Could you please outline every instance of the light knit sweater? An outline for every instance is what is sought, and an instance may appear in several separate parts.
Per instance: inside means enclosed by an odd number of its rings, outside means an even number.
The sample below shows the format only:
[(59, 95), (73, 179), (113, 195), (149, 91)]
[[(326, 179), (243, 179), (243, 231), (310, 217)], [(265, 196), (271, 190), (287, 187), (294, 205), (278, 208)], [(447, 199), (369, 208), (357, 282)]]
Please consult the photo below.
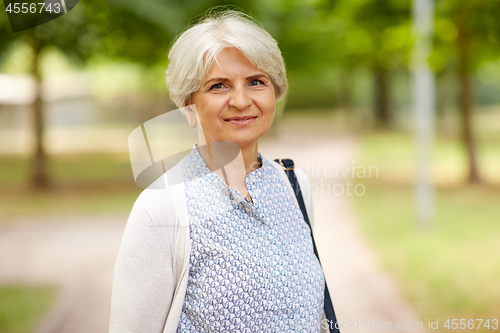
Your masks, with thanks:
[[(115, 267), (112, 294), (110, 325), (110, 333), (171, 333), (176, 332), (184, 301), (188, 281), (190, 248), (189, 220), (182, 171), (179, 163), (158, 179), (140, 194), (133, 207), (126, 226)], [(311, 224), (313, 220), (309, 182), (307, 177), (303, 171), (296, 168), (295, 172), (300, 185)], [(297, 206), (295, 194), (282, 167), (274, 161), (268, 161), (285, 181)]]

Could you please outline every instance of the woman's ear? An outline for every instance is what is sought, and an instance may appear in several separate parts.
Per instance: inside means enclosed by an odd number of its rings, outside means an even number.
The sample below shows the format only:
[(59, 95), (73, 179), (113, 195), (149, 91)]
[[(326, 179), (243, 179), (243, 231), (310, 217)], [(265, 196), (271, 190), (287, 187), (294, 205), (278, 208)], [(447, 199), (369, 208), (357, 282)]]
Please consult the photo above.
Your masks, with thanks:
[(192, 92), (186, 100), (185, 100), (184, 104), (186, 107), (192, 104), (193, 104), (192, 101), (193, 97), (193, 93)]
[(185, 110), (185, 114), (189, 123), (192, 128), (195, 128), (197, 124), (196, 114), (191, 106), (192, 105), (186, 105), (183, 109)]

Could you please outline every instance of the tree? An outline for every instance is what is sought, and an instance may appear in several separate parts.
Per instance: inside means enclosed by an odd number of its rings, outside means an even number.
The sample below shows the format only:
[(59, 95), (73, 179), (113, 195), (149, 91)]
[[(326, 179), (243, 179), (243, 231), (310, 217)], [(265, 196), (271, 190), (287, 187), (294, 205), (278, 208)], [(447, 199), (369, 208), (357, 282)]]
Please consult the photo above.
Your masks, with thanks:
[(489, 60), (498, 58), (500, 35), (500, 23), (497, 18), (500, 11), (500, 0), (476, 0), (472, 1), (462, 0), (445, 0), (437, 3), (437, 10), (436, 51), (432, 59), (434, 66), (438, 68), (446, 66), (450, 66), (454, 68), (457, 75), (460, 89), (459, 99), (461, 126), (461, 140), (465, 148), (467, 155), (468, 173), (467, 178), (469, 183), (478, 183), (482, 181), (478, 167), (475, 135), (473, 129), (473, 88), (471, 82), (471, 77), (481, 64)]
[[(378, 126), (384, 128), (390, 127), (392, 115), (391, 76), (393, 71), (406, 65), (411, 47), (410, 10), (410, 5), (408, 1), (387, 0), (355, 0), (351, 1), (337, 1), (330, 5), (331, 9), (326, 19), (332, 29), (328, 38), (330, 43), (329, 47), (333, 62), (340, 64), (345, 75), (357, 67), (366, 67), (373, 73), (373, 105), (374, 115)], [(343, 95), (349, 95), (348, 91)]]
[(43, 142), (44, 132), (44, 106), (41, 94), (41, 86), (43, 79), (40, 66), (44, 51), (49, 46), (55, 47), (63, 52), (76, 63), (83, 64), (92, 57), (102, 57), (110, 59), (125, 59), (148, 64), (152, 64), (166, 57), (169, 43), (178, 31), (180, 26), (184, 26), (186, 19), (177, 6), (149, 0), (145, 0), (140, 3), (124, 0), (119, 1), (115, 0), (107, 2), (91, 0), (82, 2), (62, 17), (31, 29), (25, 30), (14, 34), (10, 29), (8, 20), (5, 12), (0, 13), (0, 52), (0, 56), (4, 55), (9, 46), (15, 41), (26, 43), (31, 46), (33, 54), (33, 63), (31, 71), (36, 83), (36, 96), (32, 106), (35, 140), (35, 149), (32, 159), (32, 168), (31, 183), (34, 188), (42, 188), (47, 187), (49, 183), (46, 167), (46, 154)]
[(398, 67), (404, 64), (404, 60), (408, 55), (411, 46), (410, 21), (410, 17), (411, 9), (409, 1), (387, 0), (372, 0), (362, 2), (353, 14), (353, 21), (355, 25), (365, 30), (366, 35), (370, 40), (370, 48), (363, 55), (366, 64), (372, 69), (374, 81), (374, 108), (375, 118), (379, 127), (386, 128), (390, 127), (392, 118), (393, 109), (393, 105), (391, 93), (392, 87), (392, 72)]

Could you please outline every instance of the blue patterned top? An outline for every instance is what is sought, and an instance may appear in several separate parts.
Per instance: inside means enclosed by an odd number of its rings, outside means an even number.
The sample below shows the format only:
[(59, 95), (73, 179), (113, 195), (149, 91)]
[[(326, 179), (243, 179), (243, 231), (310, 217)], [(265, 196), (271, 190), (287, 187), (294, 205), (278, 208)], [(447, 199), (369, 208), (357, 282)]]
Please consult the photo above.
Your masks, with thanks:
[(182, 163), (185, 180), (191, 239), (190, 266), (186, 295), (177, 332), (319, 332), (323, 312), (324, 296), (324, 276), (320, 265), (313, 252), (310, 230), (284, 181), (269, 162), (258, 155), (262, 162), (261, 167), (247, 175), (246, 184), (253, 203), (238, 191), (230, 187), (216, 174), (210, 171), (195, 146)]

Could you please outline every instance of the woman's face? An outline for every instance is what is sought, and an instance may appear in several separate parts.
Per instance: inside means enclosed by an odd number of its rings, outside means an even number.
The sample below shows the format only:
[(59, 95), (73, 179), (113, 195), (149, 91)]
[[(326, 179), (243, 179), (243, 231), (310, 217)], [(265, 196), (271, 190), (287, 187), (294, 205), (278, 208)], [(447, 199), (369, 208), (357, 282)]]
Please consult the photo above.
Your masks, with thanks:
[(255, 67), (249, 61), (237, 48), (232, 47), (223, 49), (218, 55), (203, 80), (202, 87), (192, 95), (191, 104), (195, 104), (206, 142), (229, 142), (237, 144), (242, 149), (249, 146), (256, 145), (258, 139), (267, 132), (273, 120), (275, 113), (275, 92), (274, 87), (268, 75)]

